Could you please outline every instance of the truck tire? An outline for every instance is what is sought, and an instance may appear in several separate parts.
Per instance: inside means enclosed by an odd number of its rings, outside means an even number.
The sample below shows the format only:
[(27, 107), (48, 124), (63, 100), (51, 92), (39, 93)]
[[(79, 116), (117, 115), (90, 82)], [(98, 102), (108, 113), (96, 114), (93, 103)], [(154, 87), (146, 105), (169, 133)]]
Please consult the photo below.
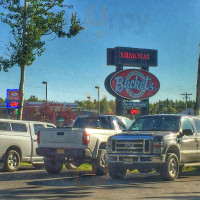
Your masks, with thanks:
[(107, 151), (103, 150), (99, 150), (98, 155), (96, 160), (92, 162), (92, 172), (99, 176), (107, 174), (108, 170), (107, 169), (107, 165), (105, 163), (105, 152)]
[(173, 153), (169, 153), (171, 154), (167, 154), (165, 163), (161, 166), (160, 172), (161, 178), (163, 178), (165, 180), (169, 181), (173, 181), (178, 177), (179, 171), (179, 162), (177, 156)]
[(18, 152), (14, 150), (10, 150), (6, 153), (4, 163), (4, 171), (12, 172), (17, 171), (20, 165), (20, 157)]
[(123, 165), (109, 164), (108, 167), (108, 171), (110, 176), (115, 179), (123, 179), (126, 174), (127, 169)]
[(64, 164), (60, 161), (55, 160), (51, 159), (44, 159), (44, 164), (46, 171), (50, 174), (59, 174), (61, 172), (63, 165)]

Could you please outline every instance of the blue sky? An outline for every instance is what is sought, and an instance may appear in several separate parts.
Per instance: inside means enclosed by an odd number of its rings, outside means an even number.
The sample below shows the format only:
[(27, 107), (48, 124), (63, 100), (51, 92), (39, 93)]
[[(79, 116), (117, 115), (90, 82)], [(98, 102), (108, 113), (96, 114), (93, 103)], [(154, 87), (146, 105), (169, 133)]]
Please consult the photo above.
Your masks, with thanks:
[[(97, 98), (97, 92), (96, 85), (100, 86), (100, 97), (107, 97), (108, 100), (115, 99), (106, 90), (104, 86), (104, 79), (111, 73), (115, 71), (115, 66), (107, 66), (106, 49), (119, 46), (126, 47), (153, 49), (158, 50), (158, 67), (150, 67), (150, 72), (156, 76), (160, 82), (160, 89), (157, 94), (150, 98), (151, 103), (168, 98), (175, 100), (184, 100), (182, 94), (187, 92), (192, 93), (191, 100), (195, 100), (196, 96), (196, 89), (197, 69), (199, 53), (200, 33), (200, 0), (129, 0), (124, 1), (118, 0), (70, 0), (66, 3), (74, 5), (73, 10), (80, 19), (85, 30), (74, 38), (70, 39), (58, 39), (52, 40), (53, 37), (47, 38), (46, 45), (46, 51), (36, 60), (32, 66), (26, 68), (25, 81), (25, 99), (29, 98), (31, 94), (41, 99), (45, 99), (45, 86), (41, 81), (48, 81), (48, 100), (63, 102), (73, 102), (76, 100), (87, 100), (87, 96), (90, 96), (92, 100)], [(14, 89), (19, 87), (20, 75), (20, 71), (17, 65), (7, 73), (0, 71), (0, 98), (6, 98), (6, 89)], [(6, 46), (10, 38), (8, 26), (0, 22), (0, 56), (6, 56)]]

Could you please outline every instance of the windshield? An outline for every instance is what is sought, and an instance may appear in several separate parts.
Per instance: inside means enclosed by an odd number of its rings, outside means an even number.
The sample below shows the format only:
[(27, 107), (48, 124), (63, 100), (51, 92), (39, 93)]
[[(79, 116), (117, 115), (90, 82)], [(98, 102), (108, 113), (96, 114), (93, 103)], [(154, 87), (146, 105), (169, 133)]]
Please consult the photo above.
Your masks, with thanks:
[(148, 116), (146, 117), (142, 117), (135, 121), (129, 129), (129, 130), (133, 131), (167, 131), (178, 132), (179, 128), (179, 125), (180, 117), (174, 116)]

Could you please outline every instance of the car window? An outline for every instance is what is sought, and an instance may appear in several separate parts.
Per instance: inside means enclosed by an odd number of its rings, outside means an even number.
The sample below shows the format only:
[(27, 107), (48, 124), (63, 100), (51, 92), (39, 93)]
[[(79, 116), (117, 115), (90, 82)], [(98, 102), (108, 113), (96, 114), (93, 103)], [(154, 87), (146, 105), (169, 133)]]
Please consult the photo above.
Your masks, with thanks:
[(200, 137), (200, 119), (196, 118), (193, 119), (196, 129), (197, 133), (197, 135), (199, 135)]
[(0, 122), (0, 130), (6, 131), (10, 131), (11, 129), (10, 123), (6, 122)]
[(127, 128), (128, 128), (132, 125), (133, 121), (127, 118), (123, 118)]
[(86, 117), (82, 118), (78, 118), (75, 122), (73, 126), (73, 127), (80, 128), (92, 128), (107, 129), (111, 129), (111, 127), (110, 118), (108, 117)]
[(189, 118), (183, 118), (182, 123), (181, 121), (181, 126), (182, 130), (189, 129), (193, 132), (194, 132), (193, 127)]
[(127, 128), (125, 124), (123, 124), (123, 122), (119, 120), (117, 120), (117, 124), (118, 124), (120, 130), (126, 130)]
[(34, 124), (34, 131), (35, 135), (36, 135), (39, 129), (44, 128), (44, 125), (42, 124)]
[(17, 123), (11, 123), (12, 130), (18, 132), (27, 132), (27, 128), (25, 124)]
[(51, 125), (47, 125), (47, 128), (55, 128), (55, 127)]

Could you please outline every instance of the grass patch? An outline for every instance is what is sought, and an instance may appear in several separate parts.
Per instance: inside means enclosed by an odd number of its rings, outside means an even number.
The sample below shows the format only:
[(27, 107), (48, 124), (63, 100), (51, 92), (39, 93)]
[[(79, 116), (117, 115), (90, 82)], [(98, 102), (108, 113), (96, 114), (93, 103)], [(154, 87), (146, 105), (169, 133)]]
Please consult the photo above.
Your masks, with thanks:
[(87, 163), (85, 163), (81, 164), (78, 168), (79, 170), (90, 171), (92, 170), (92, 165)]
[[(76, 169), (86, 171), (91, 171), (92, 169), (92, 165), (87, 163), (84, 163), (82, 164)], [(20, 162), (20, 166), (23, 167), (30, 167), (33, 165), (27, 162)], [(66, 169), (65, 165), (63, 165), (63, 169)]]
[(20, 166), (24, 167), (29, 166), (29, 167), (33, 165), (27, 162), (20, 162)]

